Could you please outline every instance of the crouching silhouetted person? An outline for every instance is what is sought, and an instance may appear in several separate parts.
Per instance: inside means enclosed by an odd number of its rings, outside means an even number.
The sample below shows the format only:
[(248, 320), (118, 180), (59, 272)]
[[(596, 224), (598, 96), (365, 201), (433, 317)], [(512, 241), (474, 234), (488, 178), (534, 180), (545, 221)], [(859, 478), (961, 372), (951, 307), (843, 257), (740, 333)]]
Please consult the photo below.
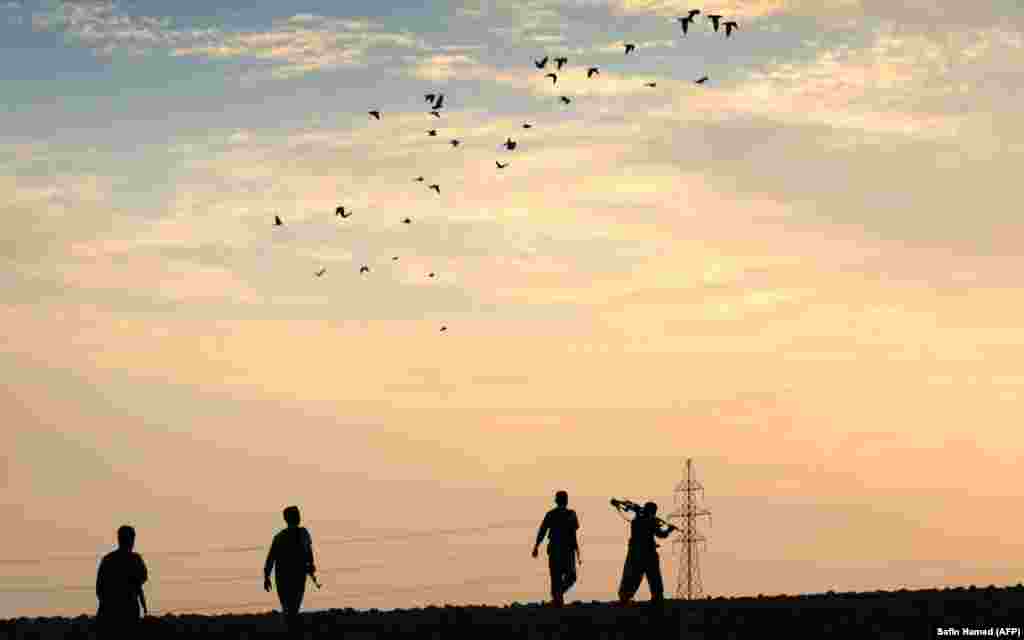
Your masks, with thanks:
[(96, 618), (97, 629), (103, 637), (132, 637), (124, 634), (137, 630), (141, 612), (146, 614), (146, 605), (143, 585), (148, 581), (148, 570), (141, 556), (133, 551), (135, 540), (135, 529), (125, 524), (117, 530), (118, 548), (103, 557), (98, 568), (96, 586), (96, 594), (99, 602)]
[(566, 491), (558, 491), (555, 496), (556, 507), (547, 512), (539, 528), (532, 556), (537, 558), (539, 546), (547, 535), (549, 541), (547, 548), (551, 585), (552, 605), (556, 607), (564, 606), (564, 595), (576, 582), (576, 564), (579, 550), (577, 536), (579, 522), (575, 511), (567, 508), (568, 496)]
[(667, 538), (675, 527), (669, 524), (664, 530), (656, 517), (657, 503), (647, 502), (641, 511), (637, 513), (631, 523), (631, 535), (619, 591), (620, 604), (627, 604), (635, 595), (644, 577), (648, 580), (652, 603), (659, 603), (663, 601), (664, 587), (655, 537)]
[(274, 572), (275, 583), (286, 624), (289, 630), (298, 630), (299, 612), (304, 595), (307, 575), (315, 577), (315, 568), (311, 537), (307, 529), (300, 526), (300, 512), (296, 506), (289, 506), (283, 510), (283, 516), (288, 526), (275, 535), (264, 567), (264, 587), (267, 592), (271, 590), (270, 573)]

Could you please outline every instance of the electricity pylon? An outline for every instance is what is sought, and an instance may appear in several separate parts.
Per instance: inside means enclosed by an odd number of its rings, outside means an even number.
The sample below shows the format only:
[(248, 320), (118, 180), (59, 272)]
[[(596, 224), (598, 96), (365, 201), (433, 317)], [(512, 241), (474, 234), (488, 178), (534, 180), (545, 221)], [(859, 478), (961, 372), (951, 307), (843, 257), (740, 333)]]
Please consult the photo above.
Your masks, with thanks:
[(668, 517), (669, 521), (681, 521), (677, 525), (680, 535), (674, 536), (673, 545), (679, 545), (676, 598), (685, 599), (692, 599), (701, 595), (702, 589), (696, 545), (703, 542), (706, 548), (706, 539), (698, 530), (696, 518), (700, 516), (709, 516), (709, 523), (711, 513), (706, 509), (699, 508), (696, 493), (700, 493), (703, 499), (703, 486), (696, 480), (692, 467), (692, 460), (688, 458), (685, 462), (686, 472), (685, 478), (676, 485), (674, 495), (676, 508)]

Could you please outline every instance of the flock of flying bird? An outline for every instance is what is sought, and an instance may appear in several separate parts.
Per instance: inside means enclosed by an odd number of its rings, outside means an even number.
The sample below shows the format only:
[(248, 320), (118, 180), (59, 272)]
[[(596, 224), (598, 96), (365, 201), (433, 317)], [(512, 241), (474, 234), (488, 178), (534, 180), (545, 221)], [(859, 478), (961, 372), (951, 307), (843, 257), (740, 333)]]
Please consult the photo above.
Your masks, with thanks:
[[(440, 93), (429, 93), (424, 96), (426, 102), (430, 103), (429, 115), (440, 119), (445, 95)], [(715, 33), (719, 31), (720, 23), (725, 29), (725, 38), (730, 37), (733, 30), (738, 28), (738, 24), (734, 21), (721, 22), (724, 16), (716, 14), (705, 14), (712, 24)], [(687, 16), (677, 18), (684, 36), (688, 33), (688, 28), (701, 13), (701, 9), (690, 9)], [(335, 211), (335, 215), (343, 219), (349, 218), (353, 214), (344, 206), (338, 206)], [(555, 57), (552, 61), (556, 66), (556, 71), (560, 71), (568, 62), (568, 57)], [(546, 69), (550, 58), (546, 56), (538, 60), (534, 60), (534, 66), (540, 70)], [(506, 150), (513, 151), (517, 146), (517, 142), (510, 137), (502, 145)], [(588, 79), (600, 74), (599, 66), (588, 67), (586, 74)], [(632, 43), (624, 43), (624, 54), (628, 55), (636, 50), (636, 45)], [(380, 110), (369, 110), (368, 115), (377, 120), (381, 120), (382, 115)], [(553, 86), (557, 85), (558, 77), (557, 73), (549, 72), (543, 78), (551, 78)], [(360, 275), (370, 273), (369, 265), (363, 264), (359, 270)], [(440, 184), (431, 184), (427, 187), (440, 195)], [(706, 75), (695, 80), (695, 84), (703, 84), (710, 79)], [(326, 268), (321, 268), (315, 272), (315, 277), (322, 277), (326, 272)], [(564, 95), (559, 98), (562, 103), (568, 105), (573, 101)], [(279, 216), (275, 215), (274, 226), (283, 226), (283, 222)], [(448, 142), (455, 148), (461, 144), (461, 140), (453, 139)], [(497, 169), (504, 169), (509, 165), (495, 160)], [(427, 130), (428, 136), (435, 137), (439, 134), (436, 129)], [(648, 82), (643, 86), (655, 88), (656, 82)], [(419, 176), (413, 181), (423, 183), (426, 178)], [(407, 217), (402, 219), (402, 223), (411, 224), (411, 219)], [(521, 128), (530, 129), (533, 125), (524, 123)], [(440, 326), (440, 332), (447, 332), (447, 326)], [(427, 277), (436, 278), (436, 273), (430, 272)], [(398, 261), (400, 256), (392, 256), (392, 261)]]

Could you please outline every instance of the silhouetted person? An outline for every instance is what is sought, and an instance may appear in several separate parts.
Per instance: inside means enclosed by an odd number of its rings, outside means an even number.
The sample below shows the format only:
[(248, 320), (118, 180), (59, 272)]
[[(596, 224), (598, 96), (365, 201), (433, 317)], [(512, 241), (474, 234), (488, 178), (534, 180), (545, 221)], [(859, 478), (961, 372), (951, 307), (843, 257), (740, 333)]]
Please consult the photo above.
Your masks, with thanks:
[(647, 502), (641, 511), (637, 512), (631, 523), (631, 535), (619, 590), (620, 604), (627, 604), (636, 593), (642, 580), (646, 576), (651, 594), (651, 601), (658, 604), (663, 600), (664, 587), (655, 537), (667, 538), (675, 527), (671, 525), (664, 529), (656, 517), (657, 505), (653, 502)]
[(145, 597), (142, 588), (148, 578), (148, 570), (141, 556), (133, 551), (135, 540), (135, 529), (125, 524), (117, 530), (118, 548), (103, 557), (98, 568), (96, 586), (96, 593), (99, 603), (96, 618), (98, 630), (103, 637), (132, 637), (124, 632), (130, 633), (137, 628), (140, 616), (140, 603), (142, 612), (146, 613)]
[(532, 554), (535, 559), (538, 555), (538, 549), (545, 536), (549, 537), (547, 549), (551, 582), (552, 605), (558, 607), (564, 605), (564, 595), (576, 582), (576, 563), (579, 549), (576, 533), (579, 528), (579, 522), (575, 511), (567, 508), (568, 498), (567, 491), (558, 491), (555, 495), (556, 507), (547, 512), (539, 528)]
[(273, 570), (277, 590), (286, 624), (289, 630), (297, 630), (299, 620), (299, 611), (304, 595), (307, 575), (315, 577), (315, 568), (311, 537), (307, 529), (300, 526), (300, 512), (297, 506), (289, 506), (283, 510), (283, 516), (288, 526), (275, 535), (264, 566), (264, 590), (271, 591), (270, 575)]

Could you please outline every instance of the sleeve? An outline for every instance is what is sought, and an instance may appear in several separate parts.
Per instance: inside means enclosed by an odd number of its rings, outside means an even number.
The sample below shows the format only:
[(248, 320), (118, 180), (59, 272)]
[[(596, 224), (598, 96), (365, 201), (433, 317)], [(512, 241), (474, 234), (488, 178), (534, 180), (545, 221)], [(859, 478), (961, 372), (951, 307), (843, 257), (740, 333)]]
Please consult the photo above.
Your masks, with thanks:
[(141, 555), (136, 555), (138, 567), (138, 582), (140, 586), (145, 584), (148, 580), (148, 570), (146, 565)]
[(548, 512), (543, 519), (538, 531), (536, 538), (536, 545), (540, 545), (543, 541), (550, 527), (550, 512)]
[(264, 573), (265, 578), (269, 578), (274, 567), (276, 558), (276, 553), (278, 545), (278, 538), (276, 535), (273, 540), (265, 562)]
[(316, 571), (311, 535), (309, 533), (307, 529), (305, 532), (305, 550), (306, 556), (305, 561), (308, 575), (314, 575)]
[(96, 593), (97, 599), (102, 600), (106, 576), (106, 563), (105, 558), (102, 558), (97, 571), (96, 588)]

